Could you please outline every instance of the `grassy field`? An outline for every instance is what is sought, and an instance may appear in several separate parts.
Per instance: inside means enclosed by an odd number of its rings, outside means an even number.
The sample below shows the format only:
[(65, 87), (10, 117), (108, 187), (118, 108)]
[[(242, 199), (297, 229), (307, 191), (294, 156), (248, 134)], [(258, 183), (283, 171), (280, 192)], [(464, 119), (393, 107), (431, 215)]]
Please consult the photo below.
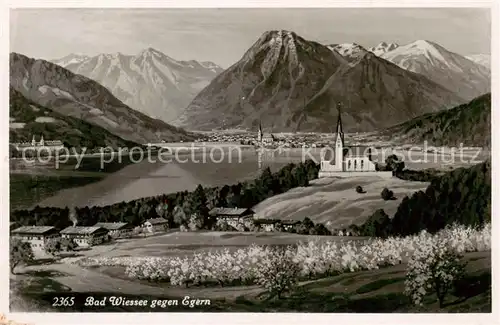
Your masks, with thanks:
[[(352, 223), (362, 224), (376, 209), (384, 209), (389, 216), (393, 215), (404, 196), (409, 195), (417, 191), (426, 189), (428, 183), (421, 182), (407, 181), (396, 178), (385, 179), (377, 177), (359, 177), (355, 178), (325, 178), (312, 181), (310, 187), (296, 188), (282, 194), (271, 197), (254, 207), (257, 216), (264, 218), (291, 219), (302, 220), (307, 216), (314, 222), (329, 223), (332, 227), (339, 228), (347, 227)], [(382, 199), (380, 194), (385, 186), (394, 192), (395, 199), (386, 201)], [(356, 193), (355, 187), (361, 185), (366, 193)]]
[[(205, 288), (196, 287), (190, 288), (165, 288), (152, 284), (148, 287), (137, 283), (132, 283), (107, 276), (101, 275), (102, 281), (111, 280), (111, 286), (104, 282), (100, 287), (94, 283), (96, 279), (91, 271), (82, 272), (79, 283), (70, 281), (72, 274), (55, 271), (28, 272), (11, 278), (11, 296), (10, 307), (11, 311), (82, 312), (231, 312), (309, 312), (332, 313), (351, 312), (355, 313), (420, 312), (491, 312), (491, 253), (468, 253), (464, 259), (468, 261), (467, 270), (467, 285), (447, 296), (445, 307), (439, 308), (435, 295), (427, 296), (422, 307), (413, 306), (403, 293), (404, 287), (405, 265), (399, 265), (382, 269), (344, 274), (318, 280), (302, 282), (292, 294), (280, 299), (268, 300), (260, 287), (245, 287)], [(84, 306), (84, 300), (90, 295), (97, 299), (113, 296), (119, 296), (130, 299), (146, 299), (149, 303), (143, 307), (128, 307), (116, 306), (94, 307)], [(191, 308), (183, 305), (151, 308), (150, 303), (154, 300), (162, 300), (171, 299), (180, 301), (186, 296), (210, 300), (210, 305)], [(70, 307), (51, 307), (55, 296), (75, 297), (75, 305)], [(112, 285), (119, 285), (111, 291)]]

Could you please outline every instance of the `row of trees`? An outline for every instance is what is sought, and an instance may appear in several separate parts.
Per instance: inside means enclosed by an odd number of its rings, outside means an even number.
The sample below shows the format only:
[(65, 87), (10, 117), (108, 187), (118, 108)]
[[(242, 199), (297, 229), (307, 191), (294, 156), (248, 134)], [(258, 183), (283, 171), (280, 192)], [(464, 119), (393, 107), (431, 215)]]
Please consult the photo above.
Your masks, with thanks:
[(425, 229), (430, 232), (436, 232), (453, 223), (457, 223), (469, 226), (481, 226), (491, 221), (491, 161), (487, 161), (469, 168), (462, 168), (454, 170), (434, 179), (425, 191), (418, 191), (410, 197), (406, 196), (402, 201), (392, 219), (382, 210), (378, 210), (361, 226), (351, 226), (352, 229), (361, 235), (381, 237), (394, 236), (405, 236), (415, 234)]
[(236, 184), (216, 187), (204, 187), (200, 185), (192, 192), (185, 191), (153, 197), (149, 197), (111, 205), (76, 208), (71, 211), (67, 208), (43, 207), (38, 206), (31, 210), (16, 210), (11, 213), (11, 220), (22, 225), (49, 225), (62, 229), (73, 224), (69, 214), (73, 213), (80, 226), (91, 226), (98, 222), (127, 222), (137, 226), (141, 225), (146, 219), (161, 217), (167, 219), (170, 227), (190, 226), (194, 225), (199, 229), (212, 229), (215, 222), (207, 213), (214, 207), (230, 207), (249, 208), (270, 197), (287, 191), (296, 187), (309, 185), (309, 181), (318, 177), (319, 166), (311, 160), (297, 164), (291, 163), (274, 173), (268, 168), (264, 169), (259, 177), (252, 181), (240, 182)]

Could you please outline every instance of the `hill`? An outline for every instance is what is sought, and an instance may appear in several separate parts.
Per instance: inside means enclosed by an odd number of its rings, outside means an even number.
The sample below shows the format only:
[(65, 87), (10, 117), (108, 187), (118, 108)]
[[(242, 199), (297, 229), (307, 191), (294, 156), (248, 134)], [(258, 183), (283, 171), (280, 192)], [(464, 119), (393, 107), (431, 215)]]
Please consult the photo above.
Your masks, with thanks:
[(342, 102), (343, 124), (349, 126), (350, 131), (372, 131), (390, 126), (392, 122), (398, 121), (402, 122), (428, 112), (434, 112), (446, 109), (464, 101), (441, 86), (418, 74), (406, 71), (391, 63), (378, 57), (370, 52), (364, 53), (356, 62), (341, 67), (329, 78), (323, 87), (308, 103), (307, 110), (298, 116), (301, 124), (308, 125), (308, 129), (312, 130), (316, 127), (326, 131), (331, 131), (333, 126), (331, 115), (338, 116), (334, 107), (336, 102)]
[(25, 97), (33, 102), (63, 115), (73, 117), (104, 128), (113, 134), (126, 140), (139, 143), (158, 142), (162, 140), (175, 141), (192, 138), (189, 134), (183, 130), (172, 126), (161, 121), (153, 119), (128, 107), (115, 97), (104, 87), (95, 81), (74, 73), (57, 65), (44, 60), (36, 60), (17, 53), (10, 53), (10, 85)]
[(489, 69), (481, 64), (478, 64), (433, 42), (425, 40), (418, 40), (412, 43), (398, 47), (390, 51), (383, 53), (380, 57), (393, 63), (406, 70), (418, 73), (423, 75), (465, 99), (470, 100), (486, 93), (491, 92), (491, 78)]
[(138, 145), (133, 142), (125, 140), (100, 127), (70, 116), (66, 116), (53, 111), (45, 107), (38, 105), (24, 97), (24, 96), (10, 86), (9, 115), (10, 119), (9, 142), (30, 142), (34, 134), (39, 142), (39, 136), (43, 136), (45, 140), (59, 140), (63, 141), (64, 145), (69, 148), (76, 148), (85, 147), (88, 149), (92, 149), (100, 147), (133, 147)]
[(462, 143), (465, 146), (477, 146), (491, 148), (491, 94), (486, 94), (475, 99), (466, 104), (461, 105), (449, 110), (424, 115), (393, 127), (389, 128), (384, 134), (389, 135), (393, 138), (399, 138), (399, 142), (410, 143), (422, 143), (427, 140), (431, 145), (442, 146), (458, 146)]
[(135, 55), (126, 55), (121, 53), (109, 54), (101, 54), (92, 57), (77, 55), (69, 55), (53, 62), (75, 73), (83, 75), (98, 82), (111, 91), (111, 93), (127, 105), (151, 117), (160, 119), (167, 122), (177, 118), (180, 113), (205, 86), (224, 69), (212, 62), (184, 61), (176, 60), (155, 49), (148, 48)]
[(423, 76), (402, 69), (369, 53), (360, 53), (361, 58), (357, 61), (350, 62), (335, 50), (315, 42), (306, 40), (293, 32), (280, 30), (265, 32), (238, 62), (223, 72), (198, 94), (180, 117), (178, 123), (185, 127), (198, 130), (225, 129), (235, 127), (256, 129), (261, 119), (265, 128), (275, 132), (284, 131), (313, 131), (330, 132), (337, 115), (337, 102), (343, 103), (344, 125), (347, 131), (368, 131), (398, 123), (425, 113), (447, 108), (463, 102), (461, 98)]

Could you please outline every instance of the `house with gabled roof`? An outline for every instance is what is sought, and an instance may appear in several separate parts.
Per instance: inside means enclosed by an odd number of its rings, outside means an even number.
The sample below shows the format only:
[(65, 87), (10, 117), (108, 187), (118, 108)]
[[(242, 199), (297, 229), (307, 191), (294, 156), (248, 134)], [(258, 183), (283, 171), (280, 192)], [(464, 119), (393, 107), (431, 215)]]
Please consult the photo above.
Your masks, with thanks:
[(132, 235), (134, 227), (132, 224), (124, 222), (101, 222), (95, 224), (94, 227), (99, 227), (107, 229), (109, 231), (109, 235), (114, 238), (119, 238), (128, 237)]
[(78, 246), (83, 247), (89, 247), (100, 244), (108, 240), (109, 236), (109, 232), (106, 228), (91, 226), (93, 227), (77, 226), (71, 226), (62, 230), (60, 233), (63, 238), (74, 240)]
[(231, 226), (236, 228), (239, 225), (243, 225), (248, 221), (253, 220), (254, 212), (250, 209), (233, 207), (235, 208), (220, 207), (216, 207), (209, 211), (209, 215), (215, 218), (217, 222), (225, 222)]
[(11, 231), (11, 237), (20, 239), (25, 242), (29, 242), (36, 254), (36, 251), (44, 250), (46, 244), (49, 240), (61, 237), (58, 231), (55, 227), (49, 226), (22, 226)]
[(142, 225), (142, 228), (147, 232), (152, 233), (159, 232), (163, 232), (168, 230), (168, 220), (160, 217), (158, 218), (154, 218), (146, 220)]

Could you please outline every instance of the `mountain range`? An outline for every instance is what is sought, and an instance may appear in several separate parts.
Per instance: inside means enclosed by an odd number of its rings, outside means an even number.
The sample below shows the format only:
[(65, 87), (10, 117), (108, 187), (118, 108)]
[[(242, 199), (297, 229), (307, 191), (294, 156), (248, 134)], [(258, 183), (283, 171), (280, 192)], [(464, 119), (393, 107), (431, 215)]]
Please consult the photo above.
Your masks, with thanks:
[(171, 125), (194, 130), (206, 130), (232, 128), (256, 129), (261, 120), (264, 128), (273, 131), (331, 131), (340, 106), (346, 129), (350, 131), (370, 131), (401, 123), (426, 113), (435, 112), (459, 105), (490, 91), (489, 55), (481, 55), (465, 57), (447, 50), (434, 42), (421, 40), (401, 46), (396, 43), (384, 42), (367, 49), (356, 43), (349, 43), (325, 45), (304, 39), (290, 30), (266, 31), (246, 52), (240, 60), (225, 70), (212, 62), (177, 61), (155, 49), (148, 48), (135, 55), (125, 55), (120, 53), (91, 56), (72, 54), (51, 62), (31, 59), (16, 53), (11, 54), (11, 85), (28, 99), (67, 115), (78, 117), (107, 129), (124, 139), (138, 142), (185, 138), (189, 134)]
[(215, 77), (224, 70), (213, 62), (183, 61), (175, 60), (154, 48), (148, 48), (135, 55), (127, 55), (119, 53), (109, 54), (101, 54), (91, 57), (83, 55), (73, 54), (51, 61), (75, 73), (80, 74), (96, 81), (108, 89), (125, 104), (151, 117), (160, 119), (167, 122), (174, 120), (196, 95), (200, 91)]
[(49, 108), (53, 111), (62, 115), (74, 117), (103, 128), (122, 139), (138, 143), (158, 142), (162, 140), (177, 141), (191, 138), (192, 136), (183, 130), (172, 126), (160, 120), (154, 119), (132, 109), (119, 100), (107, 89), (95, 81), (81, 75), (76, 74), (56, 64), (43, 60), (38, 60), (16, 53), (10, 53), (10, 86), (33, 103)]
[(484, 66), (476, 63), (456, 53), (447, 50), (443, 47), (433, 42), (425, 40), (419, 40), (384, 53), (380, 55), (380, 57), (397, 65), (406, 70), (421, 74), (436, 82), (467, 100), (469, 100), (489, 92), (491, 87), (490, 76), (490, 70)]
[(478, 146), (491, 148), (491, 94), (485, 94), (467, 103), (448, 110), (427, 114), (395, 126), (388, 129), (385, 134), (390, 136), (392, 139), (397, 138), (403, 143), (415, 143), (420, 144), (427, 140), (430, 145), (441, 146), (458, 146), (462, 144), (465, 146)]
[(345, 45), (324, 45), (304, 39), (293, 32), (281, 30), (265, 32), (243, 56), (240, 60), (219, 75), (195, 97), (176, 123), (189, 129), (206, 130), (217, 128), (242, 127), (255, 129), (261, 120), (264, 128), (279, 131), (332, 131), (337, 113), (336, 105), (341, 104), (344, 122), (347, 130), (366, 131), (393, 125), (426, 113), (452, 107), (465, 101), (461, 96), (424, 76), (401, 68), (387, 60), (381, 58), (355, 44), (353, 50), (337, 51), (349, 47)]

